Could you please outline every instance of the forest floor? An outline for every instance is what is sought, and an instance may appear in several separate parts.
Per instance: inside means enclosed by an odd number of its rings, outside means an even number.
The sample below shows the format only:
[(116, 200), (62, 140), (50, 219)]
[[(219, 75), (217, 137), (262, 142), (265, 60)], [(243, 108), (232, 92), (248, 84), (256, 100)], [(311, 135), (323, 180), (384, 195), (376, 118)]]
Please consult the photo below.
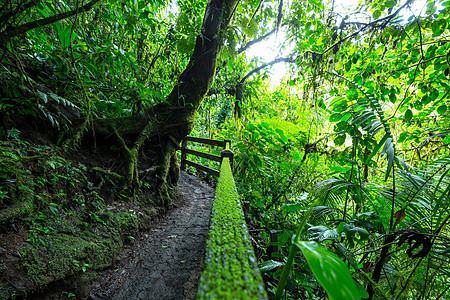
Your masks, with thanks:
[[(214, 188), (196, 177), (183, 172), (177, 188), (171, 191), (174, 208), (164, 209), (154, 202), (154, 195), (150, 189), (152, 176), (148, 170), (142, 178), (143, 186), (135, 192), (121, 188), (110, 174), (120, 170), (121, 165), (115, 160), (108, 143), (98, 151), (90, 151), (89, 147), (66, 152), (50, 143), (38, 143), (34, 141), (15, 140), (0, 142), (0, 299), (194, 299), (205, 253), (205, 246), (214, 192)], [(144, 161), (139, 163), (144, 170), (151, 168)]]
[(126, 258), (107, 271), (100, 281), (96, 283), (90, 293), (90, 299), (195, 299), (196, 292), (204, 258), (206, 241), (214, 192), (213, 188), (196, 177), (182, 172), (178, 187), (179, 195), (175, 202), (178, 207), (169, 212), (161, 221), (156, 224), (147, 232), (142, 235), (141, 239), (132, 246)]

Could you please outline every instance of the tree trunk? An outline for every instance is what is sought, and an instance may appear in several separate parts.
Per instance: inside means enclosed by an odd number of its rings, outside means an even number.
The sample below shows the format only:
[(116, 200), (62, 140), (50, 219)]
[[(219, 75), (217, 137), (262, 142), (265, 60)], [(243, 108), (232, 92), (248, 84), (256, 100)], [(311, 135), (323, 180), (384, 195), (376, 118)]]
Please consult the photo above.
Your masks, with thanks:
[(179, 176), (179, 168), (177, 164), (176, 151), (178, 147), (174, 141), (179, 143), (193, 130), (195, 115), (204, 97), (213, 83), (218, 55), (223, 45), (223, 36), (232, 17), (237, 0), (210, 0), (207, 5), (203, 21), (201, 33), (197, 36), (194, 51), (186, 68), (178, 79), (177, 83), (166, 99), (166, 102), (158, 105), (152, 109), (151, 113), (156, 112), (156, 124), (155, 128), (161, 138), (161, 144), (160, 166), (158, 172), (160, 195), (165, 198), (168, 184), (176, 184)]

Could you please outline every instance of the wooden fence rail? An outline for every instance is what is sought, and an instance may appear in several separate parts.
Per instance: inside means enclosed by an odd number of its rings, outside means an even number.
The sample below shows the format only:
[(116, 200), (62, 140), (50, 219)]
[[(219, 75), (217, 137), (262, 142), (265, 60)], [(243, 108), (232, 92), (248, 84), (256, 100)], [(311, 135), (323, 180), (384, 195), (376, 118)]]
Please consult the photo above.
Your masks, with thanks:
[[(219, 177), (211, 215), (211, 219), (206, 248), (205, 265), (200, 281), (196, 298), (200, 300), (231, 299), (268, 299), (264, 288), (264, 284), (257, 263), (243, 213), (232, 172), (232, 165), (234, 158), (230, 140), (221, 141), (194, 137), (187, 137), (182, 143), (181, 156), (181, 169), (185, 171), (186, 165), (192, 166), (215, 176)], [(194, 142), (223, 148), (220, 156), (193, 150), (188, 148), (188, 142)], [(219, 171), (191, 161), (186, 158), (188, 154), (208, 159), (220, 163)]]
[[(231, 157), (222, 156), (222, 162), (211, 214), (210, 226), (208, 232), (208, 238), (206, 244), (204, 269), (200, 278), (196, 300), (245, 299), (258, 299), (268, 300), (267, 294), (264, 289), (264, 283), (257, 262), (243, 212), (230, 165)], [(233, 153), (227, 149), (221, 153)]]
[[(201, 138), (193, 137), (187, 137), (182, 141), (181, 156), (181, 170), (185, 170), (187, 165), (191, 166), (195, 168), (206, 172), (209, 174), (219, 177), (221, 171), (200, 164), (187, 159), (187, 154), (189, 154), (204, 158), (221, 163), (224, 157), (229, 157), (232, 165), (233, 161), (233, 152), (230, 151), (231, 144), (231, 140), (222, 140), (224, 141)], [(194, 142), (223, 148), (223, 151), (221, 152), (221, 156), (211, 154), (193, 150), (188, 148), (188, 142)]]

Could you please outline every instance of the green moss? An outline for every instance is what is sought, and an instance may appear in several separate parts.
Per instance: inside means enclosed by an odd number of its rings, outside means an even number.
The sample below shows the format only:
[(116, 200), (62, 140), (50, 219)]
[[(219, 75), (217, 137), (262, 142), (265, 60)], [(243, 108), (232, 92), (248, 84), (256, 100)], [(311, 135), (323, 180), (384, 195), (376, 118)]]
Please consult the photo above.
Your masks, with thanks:
[[(35, 290), (53, 281), (66, 278), (82, 271), (91, 270), (99, 270), (111, 265), (120, 254), (123, 249), (123, 244), (128, 235), (135, 234), (148, 216), (144, 216), (133, 211), (113, 213), (108, 211), (98, 215), (106, 223), (97, 225), (95, 231), (91, 229), (81, 229), (83, 223), (75, 218), (67, 219), (58, 215), (41, 221), (39, 227), (52, 228), (49, 233), (45, 234), (35, 230), (29, 243), (24, 244), (18, 251), (20, 258), (18, 268), (23, 271), (22, 277), (28, 290)], [(7, 292), (11, 294), (7, 289), (1, 289), (0, 294)], [(14, 291), (21, 294), (22, 292)]]
[(20, 231), (27, 230), (28, 239), (20, 244), (20, 248), (8, 249), (8, 253), (0, 256), (0, 299), (7, 299), (25, 295), (38, 290), (53, 281), (84, 275), (90, 271), (100, 270), (112, 264), (122, 252), (125, 243), (133, 240), (138, 231), (149, 224), (149, 220), (158, 212), (147, 204), (152, 201), (145, 198), (133, 203), (124, 203), (120, 197), (110, 197), (107, 204), (97, 191), (90, 191), (88, 179), (85, 175), (86, 167), (80, 163), (72, 162), (60, 155), (59, 149), (33, 145), (23, 142), (0, 142), (0, 181), (7, 179), (12, 181), (0, 187), (0, 225), (11, 223), (21, 225)]
[(236, 190), (228, 158), (225, 158), (222, 163), (220, 177), (216, 190), (216, 194), (212, 212), (210, 229), (207, 243), (205, 269), (200, 280), (197, 299), (267, 299), (261, 275), (258, 268), (241, 207)]
[(120, 235), (125, 236), (133, 235), (139, 230), (141, 221), (135, 211), (131, 211), (129, 212), (122, 212), (116, 213), (108, 212), (102, 215), (107, 217), (107, 221), (108, 227), (112, 229), (116, 229)]
[(17, 168), (17, 166), (20, 162), (20, 158), (19, 153), (10, 147), (5, 147), (1, 145), (0, 146), (0, 178), (7, 179), (16, 178)]
[(80, 271), (84, 268), (100, 269), (110, 265), (115, 257), (118, 256), (123, 247), (121, 242), (114, 239), (109, 235), (100, 236), (92, 234), (86, 232), (84, 237), (73, 236), (66, 234), (56, 234), (43, 236), (39, 238), (40, 245), (28, 245), (19, 250), (21, 259), (20, 263), (27, 276), (25, 276), (30, 286), (37, 287), (47, 283), (49, 281), (61, 279), (74, 274)]

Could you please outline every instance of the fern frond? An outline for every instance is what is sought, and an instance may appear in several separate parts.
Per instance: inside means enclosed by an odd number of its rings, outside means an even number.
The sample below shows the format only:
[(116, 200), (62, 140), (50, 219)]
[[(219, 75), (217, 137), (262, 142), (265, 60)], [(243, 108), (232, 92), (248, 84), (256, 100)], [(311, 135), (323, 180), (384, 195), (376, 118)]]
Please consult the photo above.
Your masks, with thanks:
[(321, 207), (325, 207), (332, 206), (337, 207), (341, 206), (345, 201), (348, 191), (352, 196), (352, 198), (359, 202), (372, 201), (370, 194), (371, 190), (365, 186), (357, 183), (354, 183), (345, 179), (335, 178), (331, 178), (317, 183), (311, 192), (311, 196), (316, 202), (317, 208)]
[(60, 129), (60, 125), (58, 121), (46, 107), (40, 104), (38, 104), (38, 106), (39, 110), (42, 114), (52, 125), (53, 126), (58, 128), (59, 129)]
[(316, 206), (311, 209), (311, 213), (308, 221), (311, 223), (319, 223), (317, 222), (322, 221), (327, 217), (329, 217), (339, 213), (342, 214), (342, 210), (333, 207), (327, 206)]
[[(371, 109), (375, 113), (383, 127), (386, 133), (392, 138), (392, 134), (390, 128), (384, 116), (384, 113), (379, 102), (376, 97), (372, 94), (368, 92), (360, 85), (352, 80), (340, 75), (335, 72), (328, 72), (328, 74), (335, 76), (351, 85), (359, 90), (364, 96), (367, 101), (363, 101), (364, 98), (359, 98), (358, 103), (362, 104), (363, 109), (367, 109), (366, 104), (369, 104)], [(361, 110), (362, 113), (366, 110)]]
[(356, 128), (360, 128), (365, 131), (369, 136), (374, 137), (381, 131), (384, 130), (385, 134), (381, 140), (382, 142), (376, 145), (370, 157), (366, 162), (366, 165), (370, 160), (380, 149), (383, 146), (382, 156), (386, 154), (387, 160), (387, 166), (385, 174), (385, 181), (388, 178), (393, 166), (395, 160), (401, 168), (405, 166), (395, 155), (395, 147), (393, 141), (392, 133), (383, 111), (380, 103), (374, 95), (366, 91), (364, 87), (350, 79), (340, 75), (335, 72), (327, 72), (327, 73), (344, 81), (358, 90), (364, 97), (351, 101), (343, 97), (339, 103), (338, 101), (336, 108), (341, 111), (339, 115), (340, 119), (343, 121), (349, 120), (350, 124)]

